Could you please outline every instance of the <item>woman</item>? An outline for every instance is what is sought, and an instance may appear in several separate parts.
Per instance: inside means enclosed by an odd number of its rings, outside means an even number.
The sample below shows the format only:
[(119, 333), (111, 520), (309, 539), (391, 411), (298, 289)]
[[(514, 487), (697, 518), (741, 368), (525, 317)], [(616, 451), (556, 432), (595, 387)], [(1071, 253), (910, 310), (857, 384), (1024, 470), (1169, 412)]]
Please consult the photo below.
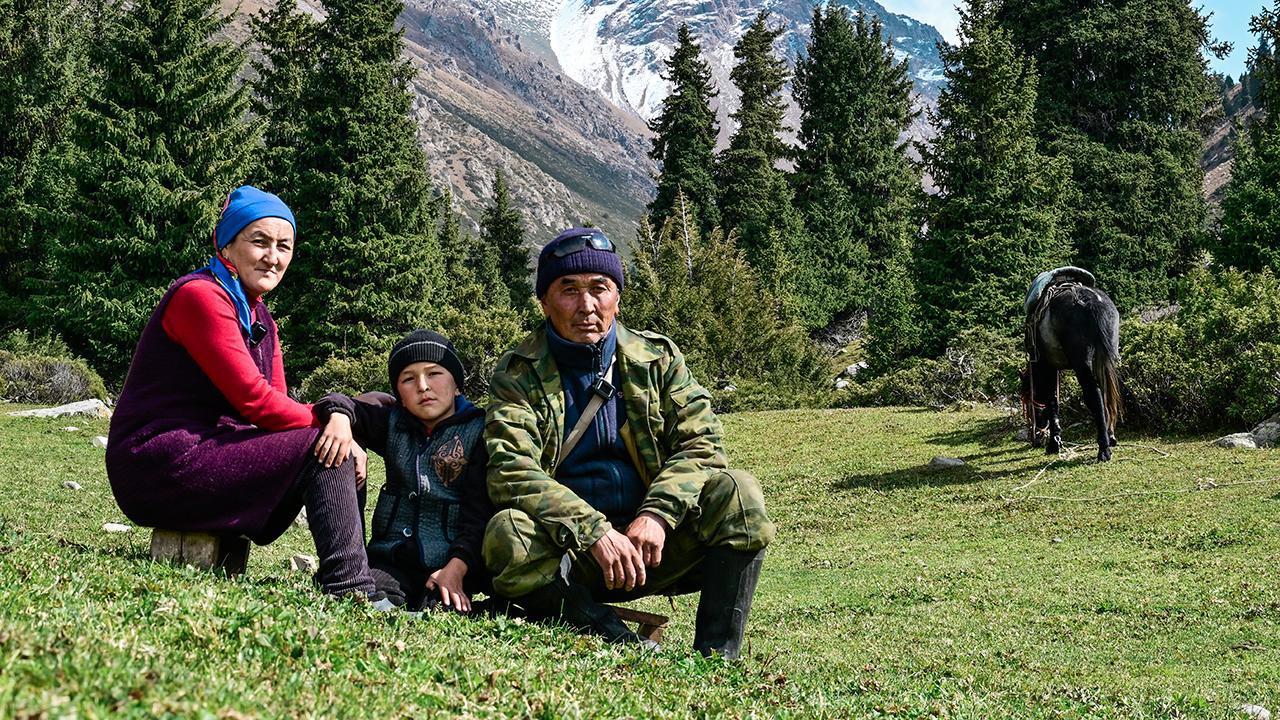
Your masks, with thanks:
[(376, 590), (363, 546), (362, 495), (345, 418), (334, 420), (317, 443), (320, 429), (311, 405), (293, 401), (287, 393), (277, 329), (261, 298), (280, 283), (293, 255), (296, 225), (291, 210), (276, 196), (245, 185), (230, 193), (214, 231), (215, 253), (208, 266), (176, 280), (160, 300), (142, 334), (111, 423), (106, 465), (115, 498), (127, 516), (140, 525), (182, 530), (241, 534), (262, 545), (282, 535), (304, 504), (320, 561), (317, 578), (326, 593), (368, 598), (380, 607), (390, 605)]

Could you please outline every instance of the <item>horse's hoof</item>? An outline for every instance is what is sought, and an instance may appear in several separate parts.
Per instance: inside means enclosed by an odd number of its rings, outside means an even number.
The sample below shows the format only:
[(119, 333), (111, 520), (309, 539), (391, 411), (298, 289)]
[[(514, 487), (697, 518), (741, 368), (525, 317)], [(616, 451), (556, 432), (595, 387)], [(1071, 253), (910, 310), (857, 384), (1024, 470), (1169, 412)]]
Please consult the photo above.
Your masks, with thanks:
[(1107, 462), (1111, 460), (1112, 454), (1109, 447), (1099, 449), (1097, 458), (1098, 462)]
[(1062, 442), (1060, 438), (1050, 438), (1045, 445), (1047, 455), (1055, 455), (1059, 453), (1061, 449), (1061, 444)]
[(1108, 438), (1110, 448), (1118, 446), (1118, 439), (1113, 435)]

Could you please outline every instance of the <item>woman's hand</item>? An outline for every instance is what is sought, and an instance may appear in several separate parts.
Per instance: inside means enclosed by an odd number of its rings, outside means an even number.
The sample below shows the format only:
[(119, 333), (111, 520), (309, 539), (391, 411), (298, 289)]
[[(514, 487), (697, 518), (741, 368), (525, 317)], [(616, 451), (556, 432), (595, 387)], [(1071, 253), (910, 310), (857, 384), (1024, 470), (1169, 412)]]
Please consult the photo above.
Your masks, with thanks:
[(354, 444), (351, 428), (351, 419), (346, 414), (335, 412), (330, 415), (324, 429), (315, 443), (314, 454), (321, 464), (328, 468), (332, 468), (344, 462), (352, 452)]
[(471, 601), (463, 589), (463, 581), (468, 569), (466, 563), (458, 558), (451, 558), (444, 567), (431, 574), (426, 583), (427, 590), (438, 592), (444, 605), (460, 612), (471, 612)]

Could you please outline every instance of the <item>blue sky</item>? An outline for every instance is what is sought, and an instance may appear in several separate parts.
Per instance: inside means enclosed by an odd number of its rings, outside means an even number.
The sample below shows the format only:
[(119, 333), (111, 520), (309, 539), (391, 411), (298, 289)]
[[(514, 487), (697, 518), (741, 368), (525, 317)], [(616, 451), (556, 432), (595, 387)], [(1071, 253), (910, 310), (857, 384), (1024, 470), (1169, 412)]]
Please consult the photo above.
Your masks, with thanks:
[[(1207, 12), (1212, 12), (1211, 23), (1214, 36), (1221, 40), (1231, 41), (1234, 45), (1231, 55), (1224, 60), (1210, 59), (1211, 69), (1226, 73), (1237, 79), (1244, 68), (1248, 49), (1254, 45), (1255, 40), (1248, 30), (1249, 18), (1272, 0), (1189, 0)], [(958, 17), (953, 0), (880, 0), (881, 4), (892, 12), (904, 14), (936, 26), (948, 41), (955, 42)]]

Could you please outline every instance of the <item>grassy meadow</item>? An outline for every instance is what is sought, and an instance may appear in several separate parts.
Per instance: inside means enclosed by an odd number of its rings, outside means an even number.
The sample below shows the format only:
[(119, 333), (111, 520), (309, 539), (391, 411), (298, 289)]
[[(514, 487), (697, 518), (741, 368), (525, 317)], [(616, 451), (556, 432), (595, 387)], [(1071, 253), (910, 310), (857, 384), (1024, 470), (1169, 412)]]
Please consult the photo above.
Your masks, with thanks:
[[(761, 478), (780, 534), (766, 561), (741, 663), (701, 658), (690, 652), (696, 596), (646, 600), (636, 606), (673, 616), (661, 655), (614, 647), (558, 629), (506, 619), (474, 620), (439, 614), (417, 619), (323, 598), (286, 561), (294, 553), (315, 553), (305, 529), (293, 528), (274, 546), (253, 549), (247, 575), (234, 581), (149, 561), (147, 530), (106, 535), (102, 523), (125, 521), (112, 499), (94, 435), (105, 434), (106, 420), (0, 418), (0, 717), (372, 717), (712, 717), (1091, 718), (1244, 717), (1236, 707), (1247, 702), (1280, 711), (1280, 450), (1228, 451), (1211, 446), (1206, 438), (1135, 437), (1122, 428), (1114, 462), (1098, 466), (1087, 449), (1054, 461), (1012, 439), (1014, 422), (995, 410), (865, 409), (744, 413), (724, 417), (731, 460)], [(967, 467), (931, 471), (926, 465), (935, 454), (965, 458)], [(1068, 440), (1089, 442), (1089, 428), (1068, 428)], [(381, 485), (381, 465), (374, 464), (370, 487)]]

